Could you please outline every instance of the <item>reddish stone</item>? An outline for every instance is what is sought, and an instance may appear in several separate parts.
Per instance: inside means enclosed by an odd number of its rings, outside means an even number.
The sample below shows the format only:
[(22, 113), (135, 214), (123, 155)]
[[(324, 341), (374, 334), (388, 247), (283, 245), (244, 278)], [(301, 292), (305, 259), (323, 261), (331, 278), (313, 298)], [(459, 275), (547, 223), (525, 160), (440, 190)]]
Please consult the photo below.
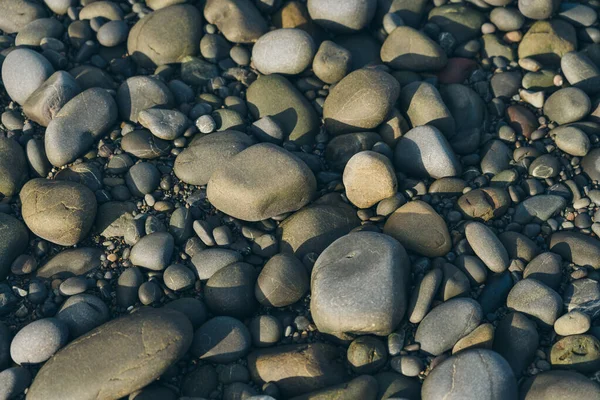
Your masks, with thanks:
[(437, 75), (440, 83), (446, 84), (457, 83), (463, 83), (476, 68), (477, 70), (477, 64), (474, 60), (466, 58), (449, 58), (447, 64)]
[(517, 134), (525, 136), (528, 139), (531, 135), (539, 126), (537, 119), (531, 111), (525, 107), (520, 105), (512, 105), (506, 109), (508, 118), (510, 122), (510, 126), (514, 129)]

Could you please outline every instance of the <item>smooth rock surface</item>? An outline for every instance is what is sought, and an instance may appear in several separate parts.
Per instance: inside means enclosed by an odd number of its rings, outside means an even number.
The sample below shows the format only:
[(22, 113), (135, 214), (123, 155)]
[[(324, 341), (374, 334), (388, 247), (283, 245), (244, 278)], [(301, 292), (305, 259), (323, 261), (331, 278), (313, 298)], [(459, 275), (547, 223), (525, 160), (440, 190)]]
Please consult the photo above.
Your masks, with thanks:
[(329, 133), (336, 135), (373, 129), (383, 122), (391, 110), (400, 93), (400, 85), (390, 74), (376, 69), (360, 69), (349, 74), (337, 84), (326, 99), (323, 109), (323, 116), (326, 128)]
[(118, 115), (116, 102), (106, 90), (99, 88), (93, 88), (80, 93), (64, 105), (48, 125), (45, 136), (45, 148), (48, 159), (54, 166), (62, 166), (72, 162), (90, 149), (95, 141), (99, 139), (117, 121)]
[(316, 189), (316, 182), (313, 174), (303, 161), (287, 151), (273, 144), (263, 143), (252, 146), (233, 157), (227, 164), (223, 165), (212, 174), (207, 187), (207, 194), (210, 202), (218, 209), (237, 218), (247, 221), (257, 221), (300, 209), (312, 199)]
[(135, 313), (110, 322), (70, 343), (43, 366), (29, 389), (28, 399), (80, 399), (100, 396), (106, 398), (119, 398), (143, 387), (156, 379), (172, 364), (184, 355), (191, 343), (193, 333), (191, 324), (183, 314), (168, 309), (143, 309)]
[[(387, 335), (395, 329), (405, 313), (407, 300), (408, 258), (404, 249), (397, 241), (380, 233), (368, 232), (355, 232), (342, 237), (334, 242), (321, 253), (313, 268), (311, 280), (311, 311), (315, 323), (321, 332), (328, 333), (344, 338), (348, 334), (364, 334)], [(351, 297), (344, 294), (353, 293)]]
[(390, 216), (385, 224), (383, 231), (396, 239), (405, 247), (410, 250), (427, 257), (436, 257), (443, 256), (451, 249), (451, 242), (449, 233), (445, 222), (439, 214), (430, 206), (427, 203), (417, 200), (408, 203), (399, 208)]
[(37, 235), (53, 243), (65, 246), (73, 246), (85, 238), (92, 226), (95, 218), (97, 207), (96, 197), (85, 185), (68, 181), (53, 181), (42, 179), (33, 179), (26, 183), (20, 193), (23, 219), (31, 231)]

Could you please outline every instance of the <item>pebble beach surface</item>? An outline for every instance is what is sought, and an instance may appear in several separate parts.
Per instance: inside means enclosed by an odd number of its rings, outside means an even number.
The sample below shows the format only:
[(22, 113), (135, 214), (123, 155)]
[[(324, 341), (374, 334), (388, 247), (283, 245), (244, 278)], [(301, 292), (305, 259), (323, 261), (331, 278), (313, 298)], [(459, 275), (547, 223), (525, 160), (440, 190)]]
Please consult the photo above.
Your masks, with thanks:
[(0, 400), (600, 400), (600, 0), (0, 0)]

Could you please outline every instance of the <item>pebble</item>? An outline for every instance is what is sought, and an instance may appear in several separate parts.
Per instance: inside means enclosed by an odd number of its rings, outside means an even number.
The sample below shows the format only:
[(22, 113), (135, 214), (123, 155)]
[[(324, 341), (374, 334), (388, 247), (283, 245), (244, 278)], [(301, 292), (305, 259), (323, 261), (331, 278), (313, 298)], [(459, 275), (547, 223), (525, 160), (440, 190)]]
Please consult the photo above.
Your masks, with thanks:
[(195, 331), (190, 351), (194, 356), (206, 361), (221, 364), (226, 364), (234, 361), (246, 355), (250, 349), (251, 345), (251, 340), (250, 333), (244, 324), (235, 318), (224, 316), (219, 316), (211, 319), (202, 325), (199, 329)]
[(458, 176), (462, 171), (461, 166), (453, 150), (441, 131), (437, 127), (427, 125), (413, 128), (400, 138), (394, 152), (394, 165), (401, 171), (418, 178), (426, 177), (430, 177), (435, 179)]
[(591, 108), (590, 100), (586, 93), (575, 87), (569, 87), (557, 91), (546, 100), (543, 110), (545, 115), (560, 125), (578, 121), (585, 117), (590, 112)]
[(447, 64), (448, 60), (446, 54), (441, 47), (422, 32), (408, 26), (401, 26), (393, 30), (387, 37), (381, 48), (381, 60), (390, 67), (397, 70), (406, 70), (418, 72), (429, 71), (436, 71), (441, 69)]
[[(72, 75), (64, 71), (58, 71), (53, 74), (29, 96), (23, 105), (23, 112), (33, 121), (45, 127), (47, 127), (65, 105), (74, 97), (81, 92), (79, 85)], [(47, 174), (39, 174), (44, 177)]]
[[(520, 59), (524, 58), (531, 57), (543, 64), (555, 65), (560, 63), (560, 58), (570, 52), (576, 50), (577, 46), (576, 32), (572, 25), (564, 21), (553, 19), (555, 20), (544, 20), (536, 21), (528, 30), (519, 44), (518, 49), (518, 55)], [(534, 4), (536, 2), (531, 0), (527, 2)]]
[(187, 148), (179, 154), (175, 160), (174, 171), (178, 178), (187, 183), (197, 185), (206, 185), (209, 181), (214, 171), (228, 160), (243, 150), (249, 147), (254, 143), (251, 138), (242, 132), (232, 131), (224, 131), (217, 134), (210, 134), (193, 140)]
[(77, 244), (87, 235), (91, 228), (96, 214), (97, 204), (94, 194), (85, 186), (78, 183), (67, 181), (51, 181), (43, 179), (32, 179), (24, 186), (20, 194), (23, 218), (29, 229), (37, 235), (47, 240), (60, 245), (69, 246)]
[(585, 333), (590, 329), (591, 325), (591, 321), (590, 316), (580, 311), (572, 311), (565, 314), (556, 320), (554, 324), (554, 329), (556, 333), (561, 336), (579, 335)]
[(144, 281), (144, 277), (142, 271), (136, 267), (131, 267), (124, 270), (119, 276), (117, 283), (116, 296), (118, 305), (121, 307), (126, 308), (135, 304), (138, 299), (138, 289)]
[(269, 347), (278, 343), (282, 337), (283, 331), (281, 324), (277, 318), (269, 315), (260, 315), (253, 318), (249, 324), (248, 328), (252, 338), (252, 342), (255, 347)]
[(423, 384), (422, 395), (423, 400), (430, 400), (440, 398), (446, 395), (451, 395), (460, 398), (466, 398), (472, 396), (476, 398), (490, 396), (500, 398), (517, 398), (518, 389), (515, 377), (507, 362), (498, 354), (490, 350), (480, 349), (475, 349), (462, 352), (447, 359), (440, 364), (428, 375)]
[(138, 122), (138, 116), (141, 111), (155, 107), (163, 107), (168, 108), (174, 103), (173, 95), (166, 84), (159, 80), (148, 76), (135, 76), (126, 80), (119, 86), (116, 97), (120, 117), (126, 121)]
[(54, 276), (59, 276), (66, 277), (78, 275), (83, 275), (94, 269), (99, 267), (101, 262), (100, 259), (104, 253), (101, 249), (88, 247), (81, 247), (79, 248), (63, 250), (51, 258), (37, 270), (36, 276), (43, 278), (50, 278)]
[(116, 121), (118, 117), (117, 108), (115, 101), (108, 91), (100, 88), (91, 88), (77, 95), (64, 105), (48, 125), (44, 139), (46, 155), (52, 165), (59, 167), (72, 162), (90, 150), (95, 141), (99, 139)]
[[(352, 207), (342, 202), (337, 202), (330, 204), (320, 201), (303, 208), (284, 220), (280, 225), (278, 231), (278, 236), (282, 253), (294, 253), (298, 259), (302, 259), (307, 255), (311, 253), (319, 254), (327, 247), (337, 239), (343, 236), (359, 225), (360, 221)], [(318, 241), (313, 240), (314, 237), (319, 237)]]
[(415, 341), (420, 344), (421, 350), (426, 353), (436, 356), (441, 354), (446, 351), (452, 349), (457, 342), (463, 337), (467, 335), (477, 327), (483, 317), (482, 309), (479, 304), (475, 300), (468, 298), (455, 298), (447, 301), (432, 309), (425, 317), (418, 326), (415, 336)]
[[(250, 147), (233, 157), (229, 162), (214, 172), (209, 181), (207, 188), (208, 199), (216, 208), (232, 216), (245, 221), (258, 221), (292, 211), (296, 211), (308, 203), (312, 198), (316, 189), (316, 181), (313, 174), (304, 162), (289, 152), (272, 144), (262, 143)], [(265, 180), (266, 175), (271, 179)]]
[(199, 44), (202, 33), (202, 18), (197, 8), (190, 5), (182, 4), (168, 7), (152, 12), (132, 27), (127, 40), (127, 49), (137, 63), (146, 67), (151, 67), (178, 62), (184, 57), (197, 54), (199, 50)]
[(498, 324), (495, 331), (493, 349), (501, 355), (510, 365), (516, 377), (521, 376), (523, 372), (534, 359), (536, 351), (539, 345), (539, 335), (537, 331), (535, 323), (523, 314), (518, 312), (511, 312), (503, 317)]
[(160, 180), (160, 173), (154, 165), (148, 162), (141, 162), (132, 166), (126, 173), (125, 178), (126, 183), (129, 190), (134, 196), (141, 197), (154, 191), (159, 186)]
[[(337, 362), (338, 352), (335, 346), (324, 343), (313, 343), (315, 344), (289, 345), (257, 350), (248, 354), (248, 366), (252, 379), (262, 385), (267, 382), (272, 382), (277, 385), (283, 396), (288, 397), (299, 395), (327, 387), (339, 384), (347, 380), (346, 372), (342, 364)], [(311, 370), (311, 379), (292, 379), (301, 375), (301, 371)]]
[(194, 285), (196, 278), (194, 272), (186, 266), (179, 264), (173, 264), (166, 268), (163, 274), (163, 280), (166, 286), (170, 289), (174, 291), (182, 291), (192, 287)]
[(54, 69), (50, 62), (42, 55), (32, 50), (24, 48), (20, 48), (10, 52), (4, 59), (1, 71), (2, 79), (6, 92), (12, 100), (20, 104), (24, 104), (29, 97), (54, 73)]
[(417, 200), (408, 203), (399, 208), (393, 213), (389, 217), (384, 226), (383, 231), (397, 240), (408, 249), (428, 257), (434, 257), (443, 256), (451, 250), (451, 241), (447, 226), (444, 220), (433, 208), (423, 201)]
[(0, 140), (0, 171), (1, 175), (0, 180), (0, 193), (7, 197), (11, 197), (19, 193), (24, 183), (27, 181), (28, 173), (27, 159), (22, 147), (15, 140), (2, 137)]
[(68, 298), (62, 305), (55, 317), (65, 323), (68, 327), (71, 338), (76, 338), (81, 336), (93, 329), (108, 321), (110, 314), (109, 310), (105, 303), (99, 298), (90, 294), (80, 294)]
[(550, 251), (557, 253), (564, 259), (581, 266), (590, 266), (594, 268), (600, 268), (600, 242), (596, 239), (581, 233), (564, 231), (555, 233), (550, 237)]
[(309, 34), (300, 29), (276, 29), (260, 37), (254, 45), (252, 49), (252, 60), (256, 68), (263, 74), (267, 75), (276, 73), (280, 74), (295, 75), (299, 74), (307, 68), (312, 62), (316, 51), (316, 47), (313, 40)]
[(352, 33), (357, 32), (366, 27), (374, 17), (377, 6), (377, 1), (373, 0), (351, 0), (342, 2), (338, 1), (333, 3), (325, 0), (309, 0), (307, 6), (308, 12), (313, 21), (327, 30), (337, 33)]
[[(412, 82), (405, 86), (402, 91), (399, 102), (401, 111), (405, 113), (414, 129), (422, 125), (429, 125), (436, 128), (447, 138), (454, 136), (456, 124), (454, 118), (445, 104), (440, 93), (432, 84), (425, 82)], [(446, 89), (446, 96), (449, 97), (449, 91)]]
[(519, 30), (524, 25), (525, 21), (524, 16), (515, 8), (505, 7), (494, 7), (490, 14), (490, 20), (499, 30), (507, 32)]
[(359, 152), (351, 158), (346, 165), (343, 175), (343, 181), (346, 191), (346, 195), (352, 204), (362, 209), (369, 208), (386, 198), (393, 196), (397, 190), (397, 179), (391, 161), (383, 155), (372, 151)]
[(283, 254), (278, 254), (269, 259), (261, 271), (257, 279), (255, 289), (255, 295), (258, 301), (263, 305), (269, 307), (284, 307), (293, 304), (302, 298), (309, 288), (309, 277), (307, 273), (306, 268), (298, 259), (291, 255)]
[(55, 318), (39, 319), (29, 324), (18, 332), (12, 340), (10, 350), (11, 357), (17, 364), (22, 365), (37, 364), (46, 361), (67, 343), (69, 332), (66, 324)]
[(267, 32), (267, 23), (254, 5), (250, 2), (242, 0), (207, 0), (204, 10), (204, 16), (209, 23), (216, 25), (218, 29), (222, 32), (226, 39), (233, 43), (255, 43), (261, 36)]
[(520, 394), (526, 398), (534, 400), (542, 400), (548, 393), (552, 394), (553, 398), (560, 400), (566, 400), (572, 398), (593, 398), (600, 395), (600, 385), (581, 374), (573, 371), (557, 370), (551, 370), (537, 374), (526, 379), (521, 387)]
[[(98, 393), (110, 397), (121, 397), (136, 390), (160, 376), (171, 364), (184, 355), (192, 342), (193, 331), (190, 323), (184, 315), (172, 310), (162, 309), (145, 309), (107, 323), (78, 340), (73, 342), (58, 353), (38, 372), (28, 392), (30, 399), (44, 399), (76, 393), (82, 397), (94, 396)], [(120, 384), (115, 384), (115, 377), (129, 376), (126, 380), (117, 380)], [(136, 371), (128, 376), (125, 371)], [(77, 364), (78, 368), (72, 369), (73, 363)], [(115, 351), (106, 352), (108, 347)], [(149, 365), (153, 367), (141, 367)]]
[(212, 313), (216, 315), (225, 315), (240, 318), (248, 317), (253, 314), (258, 306), (257, 300), (255, 296), (255, 285), (258, 278), (253, 266), (244, 262), (235, 262), (224, 267), (215, 272), (206, 283), (205, 290), (205, 301), (207, 306)]
[(259, 119), (269, 115), (277, 122), (284, 132), (284, 140), (295, 141), (298, 145), (310, 144), (314, 143), (314, 137), (319, 129), (319, 119), (315, 110), (311, 104), (294, 85), (284, 77), (276, 74), (262, 76), (249, 86), (246, 95), (248, 108), (254, 119)]
[(546, 252), (540, 254), (530, 261), (523, 272), (523, 278), (531, 278), (539, 281), (556, 290), (561, 282), (563, 269), (562, 266), (562, 258), (557, 254), (550, 252)]
[(330, 134), (336, 135), (373, 129), (382, 123), (388, 115), (400, 93), (400, 85), (389, 73), (376, 69), (360, 69), (349, 74), (337, 84), (326, 99), (323, 108), (323, 115), (325, 127)]
[(151, 270), (158, 271), (164, 270), (168, 265), (174, 250), (174, 239), (172, 235), (166, 232), (155, 232), (141, 238), (132, 248), (129, 259), (135, 265), (143, 267)]
[(334, 42), (329, 40), (325, 40), (320, 45), (313, 59), (312, 66), (315, 75), (325, 83), (332, 84), (339, 82), (350, 72), (351, 68), (352, 56), (351, 52)]
[[(405, 274), (409, 265), (406, 250), (395, 240), (377, 232), (355, 232), (342, 237), (334, 242), (322, 252), (313, 267), (311, 285), (311, 310), (313, 319), (320, 332), (327, 333), (343, 338), (348, 333), (387, 335), (393, 331), (404, 316), (407, 306)], [(339, 298), (350, 291), (355, 294), (341, 305), (338, 301)], [(354, 289), (359, 284), (364, 285), (362, 290), (358, 292)]]
[(600, 365), (600, 340), (594, 336), (590, 335), (570, 335), (559, 340), (551, 347), (549, 360), (553, 367), (575, 370), (579, 372), (588, 373), (592, 373), (597, 370)]
[(458, 353), (464, 350), (477, 348), (486, 349), (492, 349), (495, 336), (495, 327), (489, 323), (482, 323), (470, 333), (462, 338), (455, 344), (452, 350), (452, 354)]
[(387, 353), (384, 342), (372, 336), (362, 336), (354, 340), (348, 348), (347, 355), (348, 362), (355, 373), (360, 374), (371, 374), (380, 370), (387, 363)]
[(147, 129), (155, 136), (164, 140), (173, 140), (183, 135), (190, 122), (184, 114), (175, 110), (149, 109), (147, 110), (142, 110), (138, 115), (138, 122)]
[[(600, 243), (598, 119), (597, 99), (600, 53), (596, 3), (549, 0), (414, 0), (283, 1), (277, 0), (151, 0), (140, 2), (43, 0), (0, 0), (0, 57), (4, 86), (0, 146), (0, 257), (0, 299), (0, 385), (4, 396), (36, 398), (214, 398), (233, 399), (390, 398), (597, 398), (599, 391), (593, 375), (600, 360), (595, 322), (600, 312)], [(35, 350), (48, 339), (35, 325), (54, 319), (66, 329), (61, 345)], [(21, 346), (23, 354), (41, 359), (11, 369), (10, 347), (24, 334), (36, 336), (32, 346)]]
[(0, 374), (0, 392), (7, 398), (15, 397), (23, 393), (31, 383), (32, 379), (31, 374), (27, 368), (23, 367), (11, 367), (3, 370)]
[(534, 279), (525, 279), (515, 284), (508, 295), (507, 302), (507, 306), (532, 318), (544, 328), (551, 327), (561, 314), (562, 308), (562, 301), (560, 295), (552, 289), (541, 282)]

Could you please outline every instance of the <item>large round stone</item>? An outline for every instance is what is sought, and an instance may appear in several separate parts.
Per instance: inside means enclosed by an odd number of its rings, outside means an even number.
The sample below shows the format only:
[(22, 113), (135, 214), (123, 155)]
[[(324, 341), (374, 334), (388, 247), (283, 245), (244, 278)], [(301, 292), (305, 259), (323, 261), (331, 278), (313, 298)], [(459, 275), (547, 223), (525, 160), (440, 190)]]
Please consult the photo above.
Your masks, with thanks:
[(548, 399), (559, 400), (565, 400), (588, 399), (600, 398), (600, 385), (583, 375), (579, 373), (572, 371), (551, 370), (540, 373), (529, 378), (523, 382), (520, 388), (520, 398), (524, 400), (544, 400)]
[(73, 76), (65, 71), (57, 71), (51, 76), (34, 92), (29, 97), (23, 105), (23, 111), (30, 119), (43, 126), (47, 127), (51, 121), (63, 107), (68, 102), (81, 91), (79, 85)]
[(406, 85), (402, 90), (399, 101), (400, 109), (408, 118), (413, 128), (423, 125), (428, 125), (433, 126), (440, 130), (448, 139), (454, 136), (456, 126), (454, 118), (445, 104), (438, 90), (432, 84), (425, 82), (417, 81)]
[(352, 204), (360, 208), (369, 208), (386, 198), (393, 196), (397, 191), (397, 178), (391, 162), (387, 157), (379, 153), (371, 151), (364, 151), (353, 156), (346, 165), (343, 175), (343, 181), (346, 192), (346, 195)]
[(549, 245), (551, 251), (558, 254), (564, 259), (580, 266), (589, 266), (596, 269), (600, 269), (600, 239), (577, 232), (563, 231), (555, 233), (551, 236)]
[(428, 17), (429, 22), (436, 24), (442, 31), (450, 33), (455, 38), (458, 43), (463, 43), (480, 35), (482, 25), (486, 20), (485, 15), (465, 4), (451, 4), (433, 8)]
[(173, 96), (166, 84), (159, 80), (148, 76), (135, 76), (128, 79), (122, 83), (117, 92), (117, 100), (119, 112), (122, 119), (137, 122), (139, 112), (154, 107), (161, 107), (170, 108), (174, 102)]
[(294, 75), (301, 73), (310, 65), (316, 51), (316, 47), (314, 42), (310, 35), (301, 29), (276, 29), (262, 36), (254, 45), (252, 49), (252, 59), (256, 68), (262, 73), (266, 75), (276, 73)]
[(560, 64), (560, 58), (564, 55), (577, 49), (577, 39), (576, 32), (572, 25), (567, 22), (559, 20), (536, 21), (529, 29), (520, 43), (518, 49), (518, 55), (520, 59), (528, 57), (531, 57), (544, 64)]
[(187, 352), (193, 337), (193, 327), (184, 315), (174, 310), (144, 308), (130, 315), (108, 322), (79, 338), (60, 351), (42, 367), (31, 386), (27, 395), (31, 400), (52, 400), (100, 398), (120, 398), (144, 387), (156, 379)]
[(202, 36), (202, 16), (196, 7), (192, 5), (174, 5), (150, 13), (136, 23), (129, 34), (127, 42), (128, 52), (140, 66), (150, 68), (161, 65), (179, 62), (186, 56), (198, 54), (200, 40)]
[(240, 321), (234, 318), (226, 316), (219, 316), (209, 320), (200, 327), (194, 334), (194, 339), (190, 351), (195, 356), (207, 362), (225, 364), (233, 362), (246, 355), (251, 345), (251, 337), (247, 327)]
[(24, 104), (27, 99), (37, 89), (54, 73), (54, 69), (48, 60), (40, 54), (32, 50), (24, 48), (17, 48), (9, 53), (4, 60), (2, 64), (2, 80), (5, 89), (11, 99), (20, 104)]
[(561, 314), (563, 304), (560, 295), (552, 289), (544, 284), (534, 279), (524, 279), (515, 284), (508, 295), (507, 302), (507, 307), (515, 310), (527, 315), (536, 321), (544, 328), (551, 328), (556, 320)]
[(403, 317), (406, 309), (408, 281), (410, 264), (405, 250), (396, 240), (380, 233), (370, 232), (357, 232), (346, 235), (332, 243), (318, 258), (313, 268), (311, 282), (311, 310), (314, 321), (320, 332), (334, 334), (341, 338), (348, 338), (348, 334), (365, 334), (388, 335), (394, 330)]
[(470, 298), (453, 298), (432, 309), (419, 324), (415, 336), (415, 341), (420, 344), (422, 351), (437, 356), (448, 350), (452, 349), (459, 340), (474, 330), (479, 324), (483, 316), (483, 312), (478, 302)]
[(441, 216), (428, 204), (420, 200), (416, 200), (408, 203), (399, 208), (390, 216), (385, 224), (383, 232), (393, 237), (403, 244), (407, 249), (427, 257), (439, 257), (443, 256), (450, 251), (452, 244), (449, 232), (445, 222)]
[(359, 31), (364, 28), (369, 24), (375, 13), (377, 6), (377, 0), (309, 0), (307, 6), (312, 20), (326, 29), (336, 33), (351, 33)]
[(565, 124), (578, 121), (588, 115), (591, 109), (591, 103), (590, 99), (586, 93), (580, 89), (575, 87), (569, 87), (557, 91), (548, 98), (544, 104), (543, 111), (549, 118), (559, 124)]
[(518, 0), (518, 8), (522, 15), (528, 18), (538, 20), (544, 20), (550, 18), (557, 9), (561, 2), (561, 0)]
[(401, 171), (412, 177), (423, 178), (429, 177), (437, 179), (441, 178), (458, 176), (462, 171), (461, 165), (449, 143), (440, 130), (433, 126), (417, 126), (409, 131), (401, 137), (396, 146), (394, 154), (394, 165)]
[(376, 69), (360, 69), (349, 74), (337, 84), (326, 99), (324, 104), (323, 113), (326, 128), (329, 133), (336, 135), (344, 133), (361, 131), (373, 129), (382, 123), (388, 115), (400, 93), (400, 85), (389, 73)]
[(273, 382), (281, 392), (283, 398), (290, 398), (294, 396), (342, 383), (348, 380), (343, 364), (338, 361), (339, 349), (331, 344), (323, 343), (313, 343), (311, 344), (297, 344), (258, 350), (249, 354), (247, 358), (249, 370), (253, 381), (260, 385), (269, 382)]
[(361, 224), (354, 208), (344, 202), (326, 203), (318, 201), (298, 211), (287, 218), (280, 224), (277, 232), (280, 243), (281, 253), (293, 253), (301, 260), (307, 253), (315, 253), (319, 254), (334, 241), (342, 236), (347, 234), (354, 228)]
[(381, 48), (381, 60), (392, 68), (399, 70), (406, 70), (419, 72), (424, 71), (436, 71), (442, 69), (448, 62), (446, 54), (441, 47), (422, 32), (407, 26), (400, 26), (395, 29), (386, 39)]
[(212, 205), (221, 211), (236, 218), (247, 221), (258, 221), (300, 209), (311, 200), (316, 190), (316, 180), (312, 172), (304, 162), (289, 152), (273, 144), (264, 143), (252, 146), (233, 157), (230, 161), (216, 170), (210, 178), (207, 188), (207, 196)]
[(508, 363), (498, 354), (492, 351), (484, 349), (474, 349), (461, 352), (449, 358), (436, 367), (428, 376), (424, 382), (421, 394), (423, 400), (439, 400), (443, 399), (450, 400), (517, 399), (518, 395), (517, 383), (514, 375)]
[(247, 100), (249, 111), (256, 120), (269, 116), (280, 126), (284, 134), (284, 140), (293, 141), (301, 145), (314, 143), (314, 136), (318, 133), (320, 120), (311, 104), (302, 93), (284, 77), (276, 75), (262, 76), (250, 85), (247, 91)]
[(93, 144), (97, 140), (116, 122), (118, 117), (117, 104), (107, 90), (99, 88), (93, 88), (80, 93), (65, 104), (48, 125), (45, 136), (45, 148), (48, 159), (54, 166), (62, 166), (71, 162), (89, 151)]
[(97, 209), (96, 196), (86, 186), (72, 181), (53, 181), (42, 179), (33, 179), (23, 186), (20, 195), (22, 206), (22, 215), (25, 222), (31, 231), (38, 236), (53, 243), (65, 246), (73, 246), (86, 237), (93, 224)]
[[(40, 4), (26, 0), (0, 0), (0, 30), (7, 34), (18, 32), (31, 22), (47, 16), (45, 8)], [(46, 3), (52, 2), (47, 0)]]
[(268, 31), (268, 25), (258, 10), (250, 0), (207, 0), (204, 10), (204, 16), (209, 23), (216, 25), (228, 41), (235, 43), (252, 43), (257, 41), (262, 35)]

